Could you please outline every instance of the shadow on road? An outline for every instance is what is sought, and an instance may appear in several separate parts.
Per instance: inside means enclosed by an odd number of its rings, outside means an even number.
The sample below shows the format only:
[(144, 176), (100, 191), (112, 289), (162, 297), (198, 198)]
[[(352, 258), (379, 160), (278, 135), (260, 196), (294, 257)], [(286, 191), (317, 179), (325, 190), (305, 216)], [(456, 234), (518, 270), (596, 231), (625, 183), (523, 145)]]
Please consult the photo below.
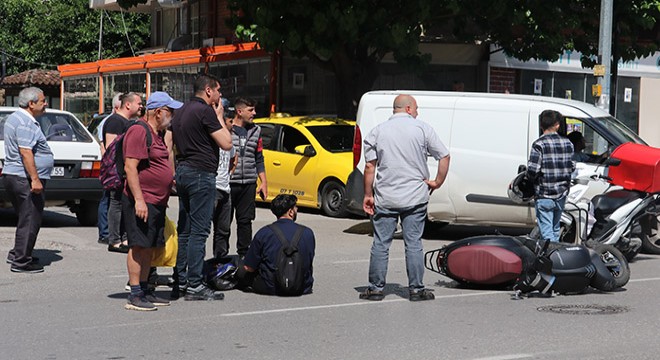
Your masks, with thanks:
[[(64, 258), (60, 255), (61, 251), (60, 250), (42, 249), (35, 248), (33, 251), (33, 255), (39, 258), (39, 263), (44, 266), (48, 266), (55, 262), (62, 260)], [(37, 244), (38, 247), (38, 241)]]
[[(80, 225), (74, 214), (69, 215), (47, 210), (44, 211), (42, 222), (42, 227), (52, 228), (61, 227), (76, 227)], [(17, 217), (13, 209), (0, 209), (0, 227), (15, 227), (17, 223)]]
[[(484, 235), (524, 235), (530, 232), (530, 228), (495, 227), (472, 226), (458, 225), (449, 225), (428, 223), (425, 227), (423, 238), (427, 240), (458, 240), (473, 236)], [(373, 228), (370, 221), (363, 221), (346, 229), (342, 232), (346, 233), (373, 236)], [(401, 238), (400, 234), (396, 233), (394, 238)]]
[[(385, 296), (390, 295), (396, 295), (402, 298), (409, 299), (409, 292), (408, 287), (397, 283), (392, 283), (390, 284), (386, 284), (383, 290)], [(361, 286), (353, 288), (359, 293), (357, 294), (364, 292), (369, 286)]]

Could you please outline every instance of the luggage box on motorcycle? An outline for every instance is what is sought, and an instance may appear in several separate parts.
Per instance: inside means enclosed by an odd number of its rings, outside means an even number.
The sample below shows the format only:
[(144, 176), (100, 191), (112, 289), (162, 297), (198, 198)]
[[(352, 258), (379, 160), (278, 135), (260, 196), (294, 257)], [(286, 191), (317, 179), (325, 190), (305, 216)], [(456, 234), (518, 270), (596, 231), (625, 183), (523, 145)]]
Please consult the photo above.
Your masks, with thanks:
[(621, 186), (625, 189), (653, 193), (660, 192), (660, 148), (656, 148), (644, 145), (632, 143), (625, 143), (616, 148), (609, 157), (621, 160), (621, 163), (617, 166), (610, 166), (608, 170), (608, 175), (611, 179), (612, 184)]

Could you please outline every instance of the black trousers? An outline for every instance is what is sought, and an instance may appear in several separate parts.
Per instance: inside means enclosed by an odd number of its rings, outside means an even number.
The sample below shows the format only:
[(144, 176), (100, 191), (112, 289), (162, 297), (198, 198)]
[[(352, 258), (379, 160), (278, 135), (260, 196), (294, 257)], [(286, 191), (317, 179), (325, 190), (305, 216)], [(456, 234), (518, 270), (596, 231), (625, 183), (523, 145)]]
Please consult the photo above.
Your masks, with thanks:
[(257, 269), (255, 272), (248, 272), (244, 269), (242, 261), (239, 261), (238, 268), (236, 275), (238, 282), (236, 288), (243, 291), (253, 292), (258, 294), (267, 295), (275, 295), (270, 293), (268, 288), (265, 284), (263, 279), (259, 274)]
[[(39, 194), (34, 194), (30, 192), (31, 186), (31, 181), (26, 178), (14, 175), (3, 175), (4, 185), (8, 196), (12, 204), (18, 219), (15, 236), (15, 241), (14, 248), (8, 252), (8, 260), (13, 261), (13, 267), (23, 267), (29, 264), (32, 260), (32, 254), (41, 225), (43, 212), (45, 201), (45, 196), (43, 191)], [(44, 187), (46, 186), (46, 180), (41, 180)]]
[(213, 216), (213, 251), (215, 259), (219, 259), (228, 255), (229, 251), (229, 243), (231, 219), (232, 215), (231, 198), (229, 193), (216, 189), (216, 203)]
[(256, 183), (248, 184), (235, 184), (231, 183), (231, 198), (232, 212), (231, 217), (233, 218), (235, 212), (237, 227), (237, 254), (243, 256), (246, 254), (252, 239), (252, 222), (255, 218), (255, 205)]

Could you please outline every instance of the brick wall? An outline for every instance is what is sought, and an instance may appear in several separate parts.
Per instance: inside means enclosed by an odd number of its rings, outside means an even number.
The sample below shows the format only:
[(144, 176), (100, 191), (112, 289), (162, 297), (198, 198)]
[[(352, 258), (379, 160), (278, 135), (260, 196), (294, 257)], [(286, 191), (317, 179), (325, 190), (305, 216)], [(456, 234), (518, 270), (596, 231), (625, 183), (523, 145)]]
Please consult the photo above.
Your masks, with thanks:
[(489, 88), (489, 92), (494, 93), (503, 93), (507, 92), (514, 93), (516, 92), (516, 70), (507, 68), (491, 67), (490, 69)]

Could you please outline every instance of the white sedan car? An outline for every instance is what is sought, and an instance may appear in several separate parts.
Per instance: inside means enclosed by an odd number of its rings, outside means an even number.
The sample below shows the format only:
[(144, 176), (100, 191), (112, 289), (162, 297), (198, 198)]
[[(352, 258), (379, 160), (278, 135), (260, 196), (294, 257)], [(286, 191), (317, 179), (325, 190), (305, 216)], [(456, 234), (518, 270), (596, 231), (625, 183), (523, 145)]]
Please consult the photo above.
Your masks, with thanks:
[[(63, 111), (48, 109), (45, 114), (37, 118), (40, 125), (54, 154), (55, 165), (50, 178), (46, 186), (46, 206), (67, 206), (75, 213), (78, 220), (84, 226), (96, 226), (98, 205), (103, 191), (99, 178), (101, 155), (99, 144), (76, 117), (71, 113)], [(7, 107), (0, 107), (0, 174), (5, 157), (4, 140), (4, 125), (6, 118), (19, 108)], [(0, 180), (0, 207), (13, 207), (5, 193), (4, 183)]]

